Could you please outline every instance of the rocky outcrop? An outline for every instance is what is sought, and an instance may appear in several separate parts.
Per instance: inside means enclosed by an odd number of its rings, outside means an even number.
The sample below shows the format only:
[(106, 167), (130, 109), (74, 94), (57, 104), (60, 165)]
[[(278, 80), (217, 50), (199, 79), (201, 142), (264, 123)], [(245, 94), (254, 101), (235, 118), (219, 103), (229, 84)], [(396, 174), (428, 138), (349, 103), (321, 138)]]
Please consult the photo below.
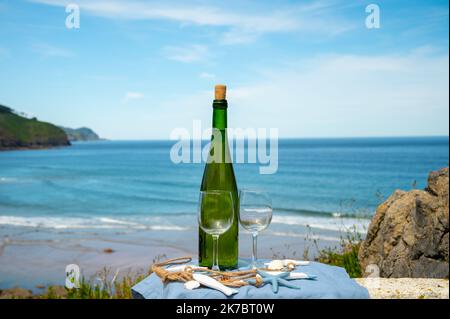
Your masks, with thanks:
[(378, 266), (380, 277), (448, 278), (449, 271), (449, 172), (447, 168), (435, 172), (431, 172), (428, 179), (428, 187), (424, 190), (413, 190), (408, 192), (397, 190), (382, 204), (378, 207), (369, 227), (367, 235), (359, 250), (359, 260), (363, 269), (374, 269), (373, 264)]

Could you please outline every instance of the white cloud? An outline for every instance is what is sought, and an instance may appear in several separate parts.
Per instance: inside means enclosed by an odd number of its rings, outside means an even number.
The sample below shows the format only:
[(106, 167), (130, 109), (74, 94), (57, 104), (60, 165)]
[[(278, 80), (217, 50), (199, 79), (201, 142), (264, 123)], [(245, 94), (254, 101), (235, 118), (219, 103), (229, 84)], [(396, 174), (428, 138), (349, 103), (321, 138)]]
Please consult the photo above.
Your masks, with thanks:
[(216, 77), (215, 74), (210, 73), (206, 72), (202, 72), (201, 74), (200, 72), (200, 78), (208, 79), (212, 79)]
[(163, 51), (164, 54), (168, 59), (180, 62), (186, 63), (190, 63), (194, 62), (203, 61), (207, 58), (208, 54), (208, 47), (204, 45), (198, 45), (190, 45), (182, 47), (169, 46), (164, 48)]
[(74, 57), (75, 55), (72, 51), (62, 48), (54, 46), (49, 44), (43, 43), (37, 43), (32, 45), (32, 50), (43, 57), (62, 57), (67, 58)]
[[(136, 0), (123, 1), (119, 0), (78, 0), (77, 3), (82, 11), (93, 15), (116, 19), (141, 20), (169, 20), (185, 25), (223, 27), (228, 28), (218, 40), (225, 44), (232, 44), (252, 41), (257, 37), (265, 33), (299, 31), (333, 34), (338, 34), (352, 28), (347, 22), (335, 19), (334, 14), (330, 9), (337, 4), (333, 0), (330, 4), (323, 1), (313, 1), (308, 3), (291, 5), (275, 9), (269, 8), (262, 10), (257, 7), (250, 8), (246, 10), (236, 9), (228, 1), (226, 7), (194, 4), (188, 5), (182, 2), (173, 2), (169, 5), (165, 2), (148, 2)], [(28, 0), (32, 2), (55, 6), (64, 6), (73, 1), (67, 0)]]
[(123, 100), (125, 101), (123, 102), (127, 102), (131, 100), (136, 100), (143, 99), (145, 97), (143, 93), (137, 92), (127, 92)]

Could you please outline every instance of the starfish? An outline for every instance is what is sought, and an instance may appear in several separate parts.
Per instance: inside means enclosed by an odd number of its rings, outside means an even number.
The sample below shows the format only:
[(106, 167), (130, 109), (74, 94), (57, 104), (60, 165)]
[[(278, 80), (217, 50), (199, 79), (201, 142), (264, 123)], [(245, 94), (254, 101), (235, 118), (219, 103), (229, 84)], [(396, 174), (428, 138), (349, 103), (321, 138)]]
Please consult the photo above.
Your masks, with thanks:
[[(272, 285), (272, 289), (274, 293), (278, 293), (279, 286), (283, 286), (294, 289), (301, 289), (301, 288), (292, 284), (288, 282), (289, 278), (289, 272), (284, 272), (280, 274), (274, 275), (268, 273), (257, 269), (257, 273), (262, 277), (262, 281), (264, 284), (269, 283)], [(257, 283), (255, 279), (251, 279), (250, 278), (249, 283), (253, 284)]]

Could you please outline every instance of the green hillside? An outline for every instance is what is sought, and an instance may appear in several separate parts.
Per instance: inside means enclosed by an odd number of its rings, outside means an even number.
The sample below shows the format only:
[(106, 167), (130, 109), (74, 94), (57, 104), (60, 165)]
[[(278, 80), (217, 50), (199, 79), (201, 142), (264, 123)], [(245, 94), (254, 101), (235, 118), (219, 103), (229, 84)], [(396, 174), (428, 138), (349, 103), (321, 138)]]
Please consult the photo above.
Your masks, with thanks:
[(49, 123), (38, 121), (36, 118), (30, 119), (15, 114), (12, 109), (2, 105), (0, 105), (0, 150), (9, 149), (32, 148), (42, 148), (56, 146), (60, 146), (71, 145), (64, 131), (55, 125)]

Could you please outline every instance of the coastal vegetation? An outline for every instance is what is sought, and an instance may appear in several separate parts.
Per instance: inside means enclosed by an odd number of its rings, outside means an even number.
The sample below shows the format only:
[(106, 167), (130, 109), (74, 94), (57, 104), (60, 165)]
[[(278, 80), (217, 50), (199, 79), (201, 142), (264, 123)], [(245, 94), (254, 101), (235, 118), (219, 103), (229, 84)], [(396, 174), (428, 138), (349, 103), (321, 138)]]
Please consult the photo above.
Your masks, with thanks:
[(18, 114), (8, 107), (0, 105), (0, 150), (17, 149), (23, 149), (44, 148), (58, 146), (64, 146), (71, 145), (64, 131), (56, 126), (52, 124), (40, 121), (35, 118), (30, 119)]
[(320, 249), (318, 255), (315, 259), (319, 262), (344, 268), (347, 272), (351, 278), (357, 278), (362, 277), (363, 274), (358, 257), (358, 253), (360, 249), (363, 239), (360, 233), (355, 230), (347, 232), (341, 239), (340, 245), (339, 247)]
[(47, 148), (59, 146), (68, 146), (73, 141), (91, 141), (100, 140), (99, 136), (91, 129), (86, 127), (75, 129), (64, 127), (59, 127), (50, 123), (40, 121), (34, 117), (28, 117), (25, 113), (20, 113), (6, 106), (0, 105), (0, 150), (27, 149), (34, 149)]

